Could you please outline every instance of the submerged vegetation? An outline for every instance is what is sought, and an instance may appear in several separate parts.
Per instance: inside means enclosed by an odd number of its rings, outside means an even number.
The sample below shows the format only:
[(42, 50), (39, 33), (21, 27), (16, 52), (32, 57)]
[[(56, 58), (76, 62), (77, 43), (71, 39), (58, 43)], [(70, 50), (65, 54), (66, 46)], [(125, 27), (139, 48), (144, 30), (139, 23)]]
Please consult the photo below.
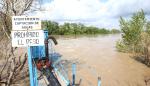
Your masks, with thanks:
[(105, 34), (116, 33), (120, 33), (120, 31), (116, 29), (109, 30), (104, 28), (100, 28), (92, 26), (86, 26), (80, 23), (76, 24), (78, 23), (64, 23), (63, 25), (59, 25), (57, 22), (49, 21), (43, 21), (42, 23), (42, 27), (48, 30), (49, 32), (49, 34), (56, 35), (77, 35), (92, 34)]
[(145, 17), (145, 15), (143, 11), (143, 10), (136, 13), (134, 13), (130, 20), (125, 20), (125, 19), (121, 17), (120, 20), (120, 26), (122, 34), (122, 40), (119, 40), (116, 44), (116, 48), (117, 46), (118, 51), (125, 52), (133, 53), (136, 57), (144, 57), (144, 63), (148, 65), (150, 65), (150, 57), (149, 52), (150, 54), (149, 50), (150, 51), (149, 49), (150, 45), (150, 23)]

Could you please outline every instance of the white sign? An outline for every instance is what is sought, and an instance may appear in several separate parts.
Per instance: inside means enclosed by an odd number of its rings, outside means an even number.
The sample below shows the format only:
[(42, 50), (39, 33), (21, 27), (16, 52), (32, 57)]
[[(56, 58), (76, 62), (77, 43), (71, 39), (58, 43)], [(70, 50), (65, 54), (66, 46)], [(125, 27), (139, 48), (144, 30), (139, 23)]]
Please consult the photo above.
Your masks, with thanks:
[(41, 29), (41, 21), (39, 17), (31, 16), (13, 16), (12, 19), (12, 30), (37, 30)]
[(44, 45), (44, 31), (42, 30), (34, 30), (32, 31), (11, 31), (12, 41), (12, 46), (15, 47), (20, 47), (35, 46), (39, 46)]

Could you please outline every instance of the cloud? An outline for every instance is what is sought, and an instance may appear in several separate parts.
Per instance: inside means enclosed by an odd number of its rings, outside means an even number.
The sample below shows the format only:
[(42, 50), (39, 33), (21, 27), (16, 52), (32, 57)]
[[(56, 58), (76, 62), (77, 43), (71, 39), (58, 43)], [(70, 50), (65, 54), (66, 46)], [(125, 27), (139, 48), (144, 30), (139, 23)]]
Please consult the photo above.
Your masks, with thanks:
[(50, 2), (51, 3), (45, 2), (42, 6), (45, 10), (46, 11), (38, 12), (37, 12), (36, 16), (40, 16), (44, 19), (47, 19), (59, 22), (61, 23), (66, 22), (78, 22), (83, 23), (87, 25), (91, 25), (100, 27), (111, 28), (118, 28), (119, 26), (118, 20), (120, 16), (126, 17), (127, 18), (133, 14), (135, 12), (141, 10), (139, 9), (143, 9), (147, 16), (150, 15), (150, 10), (149, 8), (150, 0), (54, 0)]
[(109, 2), (108, 6), (109, 4), (108, 8), (111, 4), (113, 4), (111, 8), (109, 8), (110, 13), (115, 13), (111, 16), (114, 17), (125, 16), (129, 16), (138, 11), (142, 9), (147, 13), (149, 14), (150, 12), (150, 8), (149, 10), (150, 5), (149, 7), (150, 0), (143, 0), (145, 1), (141, 0), (121, 0), (117, 2), (113, 0), (110, 2)]

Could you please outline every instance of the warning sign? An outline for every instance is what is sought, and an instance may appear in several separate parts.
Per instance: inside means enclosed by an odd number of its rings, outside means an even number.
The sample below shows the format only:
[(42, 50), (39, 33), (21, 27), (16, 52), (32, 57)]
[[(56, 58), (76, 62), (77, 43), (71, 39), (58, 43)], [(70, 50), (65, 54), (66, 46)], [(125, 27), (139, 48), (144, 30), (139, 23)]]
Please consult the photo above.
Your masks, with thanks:
[(37, 30), (41, 29), (41, 21), (39, 17), (31, 16), (13, 16), (12, 19), (12, 30)]
[(32, 31), (13, 31), (11, 32), (12, 38), (12, 47), (20, 47), (35, 46), (43, 46), (44, 44), (44, 34), (43, 30), (34, 30)]

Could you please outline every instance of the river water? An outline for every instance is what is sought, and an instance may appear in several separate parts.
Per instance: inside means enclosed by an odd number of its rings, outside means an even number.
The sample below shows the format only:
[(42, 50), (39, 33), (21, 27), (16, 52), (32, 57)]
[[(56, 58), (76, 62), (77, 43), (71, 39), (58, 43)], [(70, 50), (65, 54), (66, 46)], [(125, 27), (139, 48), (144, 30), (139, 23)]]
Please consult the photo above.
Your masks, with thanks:
[[(77, 77), (76, 82), (79, 82), (80, 79), (82, 79), (81, 86), (97, 86), (97, 77), (100, 76), (101, 78), (101, 85), (104, 86), (146, 86), (144, 79), (149, 76), (150, 78), (150, 68), (132, 58), (131, 55), (130, 55), (126, 53), (117, 52), (115, 46), (116, 41), (122, 37), (118, 34), (115, 35), (101, 35), (93, 37), (86, 37), (86, 36), (75, 38), (59, 38), (58, 40), (58, 44), (59, 45), (55, 46), (55, 50), (60, 53), (63, 57), (61, 58), (77, 63)], [(70, 68), (70, 74), (71, 72), (71, 66)], [(67, 64), (70, 65), (72, 64)]]

